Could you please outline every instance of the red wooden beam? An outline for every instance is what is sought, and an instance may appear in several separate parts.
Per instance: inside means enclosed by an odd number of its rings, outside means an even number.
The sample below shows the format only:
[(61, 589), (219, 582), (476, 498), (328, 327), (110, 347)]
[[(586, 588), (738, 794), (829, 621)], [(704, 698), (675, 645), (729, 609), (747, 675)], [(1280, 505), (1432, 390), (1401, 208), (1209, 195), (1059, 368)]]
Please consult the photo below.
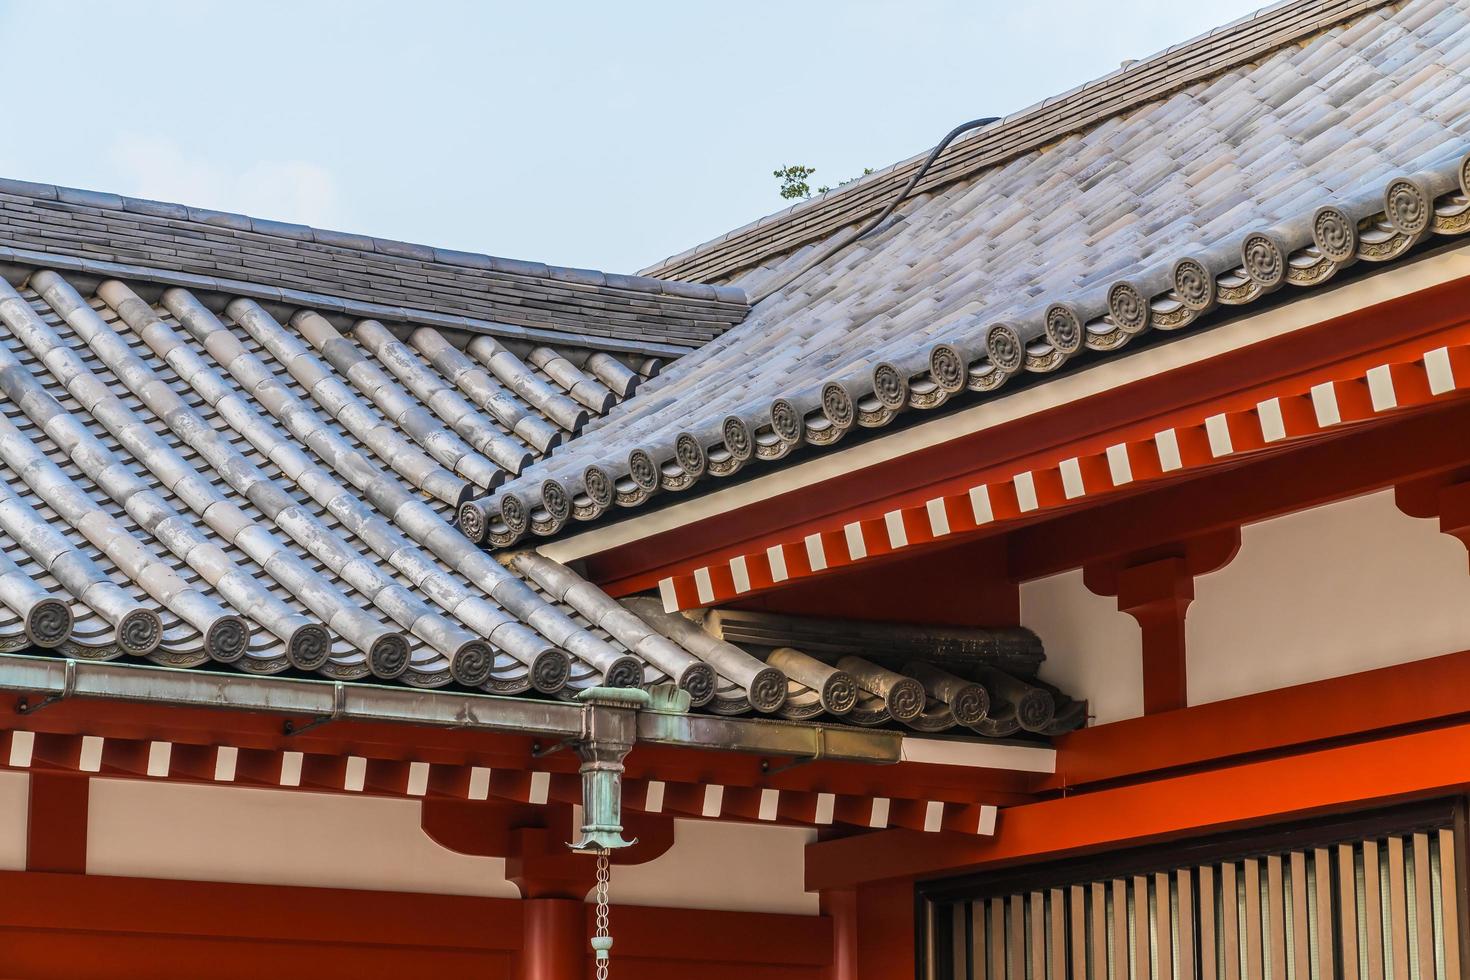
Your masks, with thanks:
[(1399, 801), (1461, 792), (1470, 787), (1470, 724), (1460, 723), (1443, 728), (1072, 795), (1005, 810), (995, 836), (970, 838), (890, 830), (809, 844), (806, 853), (807, 889), (845, 888), (860, 882), (990, 868), (1185, 837), (1328, 812), (1341, 812)]
[(1008, 576), (1006, 547), (1002, 538), (971, 542), (960, 548), (935, 547), (920, 554), (899, 551), (892, 560), (850, 565), (816, 577), (796, 581), (787, 587), (723, 605), (732, 608), (799, 614), (820, 610), (824, 617), (925, 623), (939, 625), (996, 627), (1020, 624), (1019, 588)]
[[(326, 980), (432, 976), (516, 978), (531, 903), (515, 900), (370, 891), (0, 871), (0, 946), (4, 976), (32, 978), (138, 980), (193, 980), (198, 977), (249, 980), (284, 972)], [(826, 917), (614, 906), (615, 959), (623, 975), (656, 980), (683, 980), (692, 974), (722, 980), (766, 975), (794, 980), (823, 980), (831, 954), (831, 923)], [(575, 912), (576, 953), (586, 949), (592, 907), (578, 901), (567, 906)]]
[[(1378, 365), (1367, 373), (1378, 380), (1375, 395), (1367, 377), (1355, 376), (1302, 388), (1306, 381), (1295, 380), (1296, 387), (1258, 390), (1261, 401), (1247, 409), (1171, 420), (1168, 427), (1150, 434), (1134, 434), (1093, 457), (1079, 456), (1038, 460), (1029, 469), (999, 468), (974, 473), (968, 486), (949, 488), (945, 495), (884, 515), (893, 547), (885, 551), (864, 550), (852, 523), (810, 528), (804, 539), (788, 541), (760, 554), (782, 554), (791, 580), (811, 576), (818, 567), (822, 575), (855, 562), (880, 563), (897, 551), (920, 551), (937, 540), (999, 535), (1065, 510), (1085, 510), (1097, 501), (1135, 495), (1151, 487), (1256, 455), (1284, 453), (1313, 441), (1330, 440), (1355, 427), (1427, 409), (1383, 384), (1396, 368), (1419, 375), (1424, 388), (1436, 391), (1435, 400), (1442, 404), (1463, 400), (1470, 391), (1470, 372), (1455, 375), (1445, 369), (1456, 353), (1470, 365), (1470, 345), (1451, 348), (1439, 347), (1407, 361)], [(748, 568), (754, 556), (748, 554), (722, 557), (730, 561), (730, 581), (742, 584), (726, 589), (708, 567), (671, 575), (658, 584), (669, 605), (684, 609), (742, 598), (746, 587), (736, 568)], [(814, 541), (830, 536), (835, 540), (817, 567), (792, 558), (810, 552)], [(1116, 474), (1087, 485), (1086, 471), (1116, 470)], [(903, 536), (900, 526), (933, 530)], [(751, 581), (750, 589), (771, 588), (770, 583)], [(702, 587), (702, 573), (712, 576)]]
[(1470, 461), (1470, 447), (1446, 435), (1470, 425), (1470, 405), (1458, 403), (1422, 415), (1369, 424), (1341, 437), (1313, 442), (1286, 453), (1269, 454), (1206, 474), (1082, 510), (1068, 512), (1013, 532), (1009, 537), (1011, 575), (1022, 582), (1197, 535), (1228, 529), (1463, 467)]
[(1354, 738), (1359, 739), (1410, 726), (1435, 725), (1470, 715), (1470, 650), (1192, 707), (1184, 710), (1082, 729), (1057, 739), (1057, 773), (1038, 779), (1038, 791), (1065, 791), (1096, 784), (1138, 779), (1148, 774), (1175, 772)]

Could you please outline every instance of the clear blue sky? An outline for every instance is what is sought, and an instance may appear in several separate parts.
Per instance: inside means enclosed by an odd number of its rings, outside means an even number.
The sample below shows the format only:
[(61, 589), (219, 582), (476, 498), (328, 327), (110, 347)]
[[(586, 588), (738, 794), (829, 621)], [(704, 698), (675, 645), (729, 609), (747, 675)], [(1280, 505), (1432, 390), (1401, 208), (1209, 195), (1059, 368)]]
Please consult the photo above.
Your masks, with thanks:
[(919, 152), (963, 119), (1014, 111), (1249, 12), (1260, 3), (1181, 4), (1174, 0), (1096, 0), (844, 2), (642, 3), (270, 2), (30, 2), (0, 3), (10, 104), (0, 157), (2, 175), (185, 203), (429, 244), (615, 271), (631, 271), (782, 207), (771, 170), (796, 161), (818, 167), (816, 182), (833, 182)]

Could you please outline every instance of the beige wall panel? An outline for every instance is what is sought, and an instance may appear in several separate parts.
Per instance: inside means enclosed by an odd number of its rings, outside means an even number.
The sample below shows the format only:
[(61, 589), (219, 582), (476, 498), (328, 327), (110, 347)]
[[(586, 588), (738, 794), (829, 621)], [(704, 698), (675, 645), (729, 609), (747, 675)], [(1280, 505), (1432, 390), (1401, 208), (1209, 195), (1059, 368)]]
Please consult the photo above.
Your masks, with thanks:
[(1093, 724), (1103, 724), (1142, 715), (1142, 675), (1139, 630), (1133, 618), (1118, 611), (1116, 598), (1096, 596), (1084, 586), (1080, 569), (1020, 585), (1021, 623), (1036, 632), (1044, 643), (1047, 657), (1040, 676), (1065, 691), (1088, 699)]
[(815, 831), (801, 828), (691, 820), (675, 820), (675, 844), (666, 854), (644, 865), (612, 868), (611, 893), (614, 905), (656, 906), (811, 915), (819, 914), (818, 895), (804, 891), (804, 846), (816, 839)]
[(29, 776), (25, 773), (0, 771), (0, 870), (24, 870), (26, 861), (28, 821)]
[[(1453, 538), (1438, 532), (1436, 521), (1410, 518), (1396, 508), (1391, 490), (1304, 511), (1243, 528), (1241, 550), (1231, 565), (1196, 580), (1196, 598), (1187, 615), (1189, 700), (1193, 705), (1470, 649), (1470, 584), (1465, 547)], [(1086, 696), (1090, 689), (1069, 678), (1071, 690)], [(1112, 657), (1110, 641), (1102, 656)]]
[(87, 872), (97, 874), (250, 883), (407, 891), (518, 898), (517, 888), (505, 879), (502, 859), (461, 855), (445, 849), (424, 834), (419, 823), (420, 804), (413, 800), (311, 793), (298, 790), (280, 790), (112, 779), (93, 779), (89, 812)]

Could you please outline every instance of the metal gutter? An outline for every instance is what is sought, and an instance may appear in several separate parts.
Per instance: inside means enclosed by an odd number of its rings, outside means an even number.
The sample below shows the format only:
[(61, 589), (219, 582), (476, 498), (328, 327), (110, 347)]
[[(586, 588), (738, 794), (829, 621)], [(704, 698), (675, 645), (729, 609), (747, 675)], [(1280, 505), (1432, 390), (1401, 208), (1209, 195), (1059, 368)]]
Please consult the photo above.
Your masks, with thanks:
[[(20, 654), (0, 654), (0, 690), (38, 695), (47, 700), (89, 699), (217, 709), (535, 735), (574, 740), (583, 735), (584, 705), (575, 703), (351, 683), (219, 673), (114, 662), (64, 660)], [(799, 723), (642, 710), (637, 715), (637, 741), (657, 744), (803, 758), (874, 763), (898, 763), (904, 738), (901, 733)]]

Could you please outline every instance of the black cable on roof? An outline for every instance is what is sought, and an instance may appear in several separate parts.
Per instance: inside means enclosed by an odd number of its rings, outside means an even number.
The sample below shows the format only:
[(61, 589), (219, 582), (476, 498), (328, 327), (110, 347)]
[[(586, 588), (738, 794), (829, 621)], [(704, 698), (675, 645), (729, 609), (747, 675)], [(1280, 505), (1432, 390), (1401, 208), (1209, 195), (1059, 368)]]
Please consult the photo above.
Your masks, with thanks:
[(961, 134), (997, 121), (1001, 117), (985, 117), (963, 123), (950, 131), (931, 151), (923, 163), (903, 188), (882, 211), (854, 234), (833, 242), (797, 270), (749, 302), (754, 305), (784, 289), (813, 268), (823, 263), (837, 253), (876, 231), (909, 196), (931, 168), (941, 153)]

